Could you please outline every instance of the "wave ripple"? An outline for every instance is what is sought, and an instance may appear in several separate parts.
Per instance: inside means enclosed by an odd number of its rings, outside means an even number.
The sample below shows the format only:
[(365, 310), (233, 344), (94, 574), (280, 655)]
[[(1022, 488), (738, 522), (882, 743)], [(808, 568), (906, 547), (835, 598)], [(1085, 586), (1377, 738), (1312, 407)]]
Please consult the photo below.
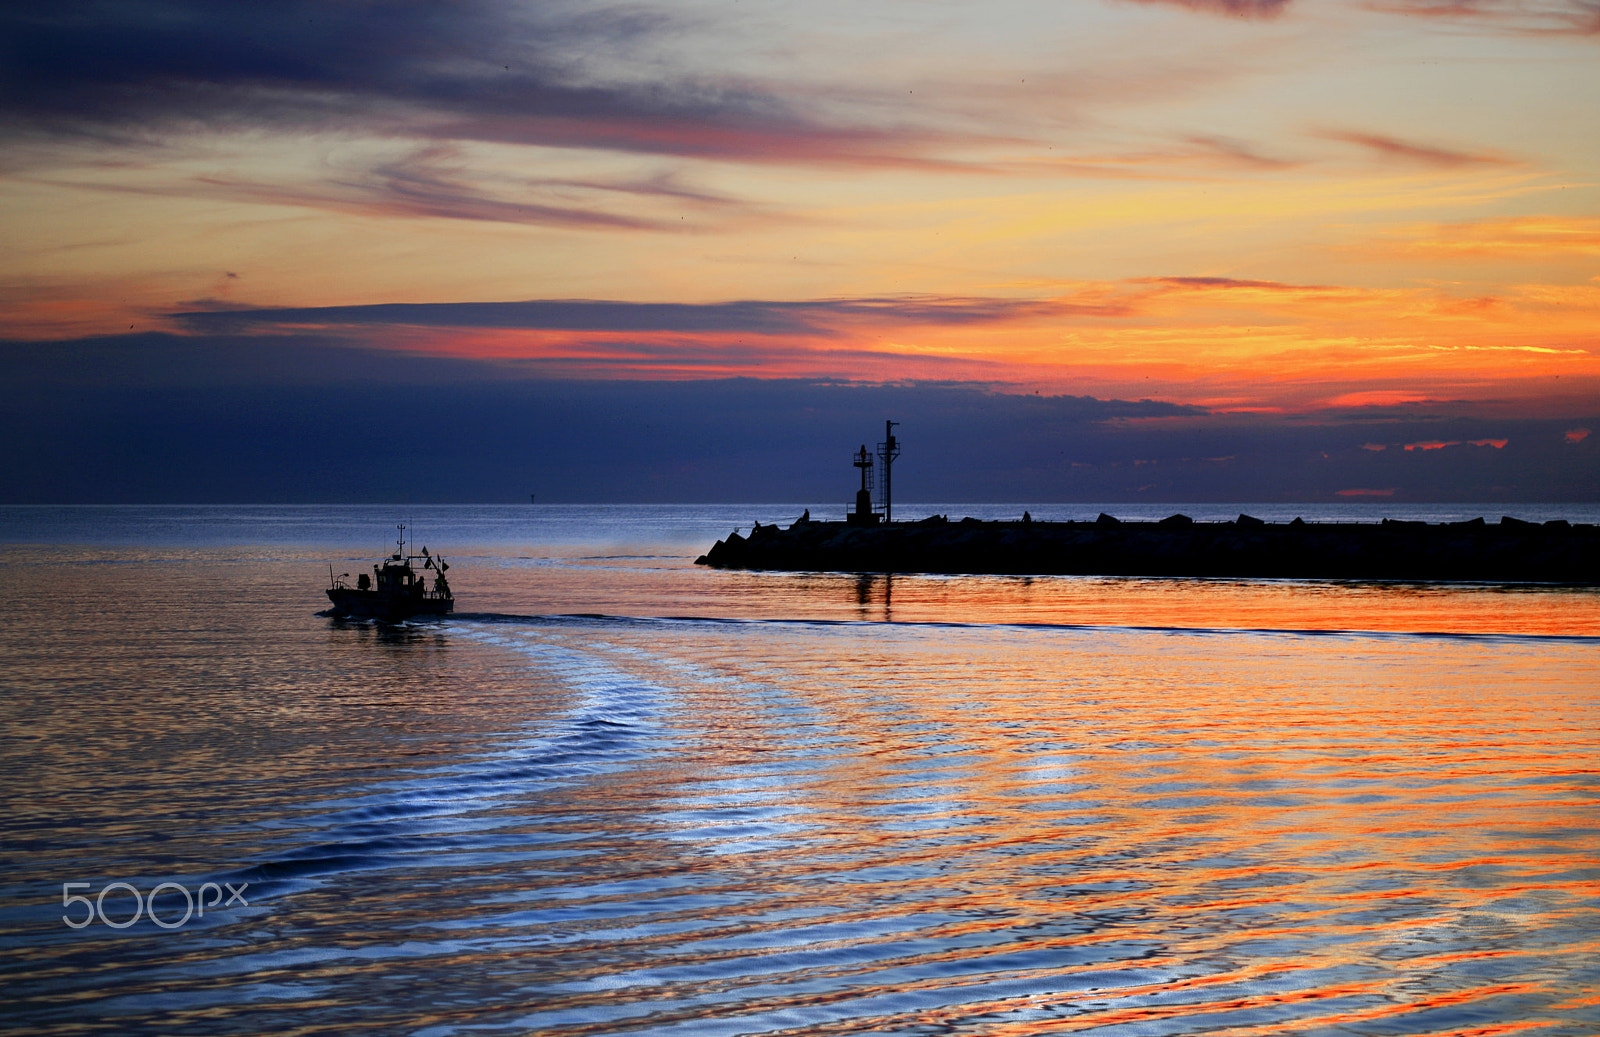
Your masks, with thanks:
[(263, 884), (257, 911), (160, 960), (128, 933), (133, 958), (101, 997), (78, 991), (102, 1018), (148, 1022), (171, 1034), (311, 1029), (419, 1034), (985, 1034), (1592, 1034), (1596, 1018), (1596, 706), (1590, 643), (1061, 628), (514, 620), (444, 624), (451, 651), (514, 658), (539, 699), (519, 714), (514, 694), (493, 701), (511, 733), (450, 758), (415, 764), (310, 804), (279, 847), (234, 874)]

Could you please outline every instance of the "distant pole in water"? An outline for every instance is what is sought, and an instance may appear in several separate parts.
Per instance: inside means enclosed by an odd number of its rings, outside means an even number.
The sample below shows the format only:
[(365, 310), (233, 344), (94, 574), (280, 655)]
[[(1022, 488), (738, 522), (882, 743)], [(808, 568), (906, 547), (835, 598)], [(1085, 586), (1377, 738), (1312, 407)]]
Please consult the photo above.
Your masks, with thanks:
[(883, 490), (884, 520), (886, 524), (892, 520), (891, 464), (900, 454), (900, 447), (891, 429), (900, 423), (886, 420), (886, 440), (878, 445), (878, 456), (882, 461), (883, 471), (882, 484)]

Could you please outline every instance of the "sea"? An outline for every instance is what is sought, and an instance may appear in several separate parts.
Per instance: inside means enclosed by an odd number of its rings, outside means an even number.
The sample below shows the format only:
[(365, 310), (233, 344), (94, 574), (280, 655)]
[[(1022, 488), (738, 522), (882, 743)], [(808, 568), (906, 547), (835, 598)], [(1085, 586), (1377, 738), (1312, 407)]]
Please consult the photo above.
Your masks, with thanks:
[[(1600, 1020), (1600, 589), (1558, 585), (730, 572), (693, 562), (734, 529), (843, 515), (843, 505), (839, 504), (0, 507), (0, 1032), (49, 1034), (742, 1035), (1404, 1035), (1593, 1037)], [(896, 517), (1121, 518), (1428, 519), (1600, 520), (1600, 507), (1564, 505), (979, 505), (897, 504)], [(390, 625), (327, 616), (329, 577), (364, 571), (402, 538), (448, 564), (457, 612)]]

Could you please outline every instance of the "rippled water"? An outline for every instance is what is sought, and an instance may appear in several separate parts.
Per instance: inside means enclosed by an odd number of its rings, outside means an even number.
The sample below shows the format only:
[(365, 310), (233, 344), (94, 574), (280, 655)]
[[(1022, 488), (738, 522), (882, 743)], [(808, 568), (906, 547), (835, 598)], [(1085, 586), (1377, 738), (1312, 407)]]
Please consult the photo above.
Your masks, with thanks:
[[(0, 547), (0, 577), (15, 605), (0, 633), (5, 668), (0, 941), (9, 1025), (46, 1032), (548, 1034), (1592, 1034), (1600, 1030), (1600, 681), (1600, 597), (1573, 589), (1128, 580), (810, 577), (706, 572), (679, 555), (489, 546), (489, 536), (457, 555), (458, 617), (391, 628), (315, 617), (328, 554), (299, 546)], [(64, 923), (63, 884), (201, 887), (244, 886), (243, 900), (174, 927)], [(101, 904), (112, 923), (132, 917), (132, 894), (118, 887)], [(180, 918), (185, 899), (168, 887), (158, 918)]]

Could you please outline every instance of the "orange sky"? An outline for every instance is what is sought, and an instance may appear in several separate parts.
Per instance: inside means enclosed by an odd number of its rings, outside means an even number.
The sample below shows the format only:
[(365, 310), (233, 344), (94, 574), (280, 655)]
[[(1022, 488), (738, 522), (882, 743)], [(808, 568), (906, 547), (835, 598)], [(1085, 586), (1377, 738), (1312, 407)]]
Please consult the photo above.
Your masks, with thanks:
[[(1579, 0), (1492, 0), (1460, 5), (1290, 0), (953, 4), (683, 4), (578, 10), (554, 4), (462, 3), (443, 21), (426, 5), (332, 5), (323, 21), (296, 20), (294, 2), (242, 13), (150, 0), (121, 10), (4, 15), (25, 56), (7, 99), (1, 174), (0, 335), (55, 340), (153, 330), (200, 334), (184, 313), (295, 308), (295, 319), (251, 322), (264, 347), (291, 328), (407, 351), (534, 360), (556, 376), (692, 378), (731, 374), (860, 380), (959, 379), (1020, 391), (1161, 399), (1224, 410), (1282, 412), (1415, 400), (1458, 401), (1530, 415), (1589, 412), (1600, 393), (1600, 140), (1591, 127), (1600, 85), (1600, 24)], [(383, 321), (353, 311), (383, 304), (511, 303), (529, 300), (817, 307), (802, 327), (572, 326)]]

